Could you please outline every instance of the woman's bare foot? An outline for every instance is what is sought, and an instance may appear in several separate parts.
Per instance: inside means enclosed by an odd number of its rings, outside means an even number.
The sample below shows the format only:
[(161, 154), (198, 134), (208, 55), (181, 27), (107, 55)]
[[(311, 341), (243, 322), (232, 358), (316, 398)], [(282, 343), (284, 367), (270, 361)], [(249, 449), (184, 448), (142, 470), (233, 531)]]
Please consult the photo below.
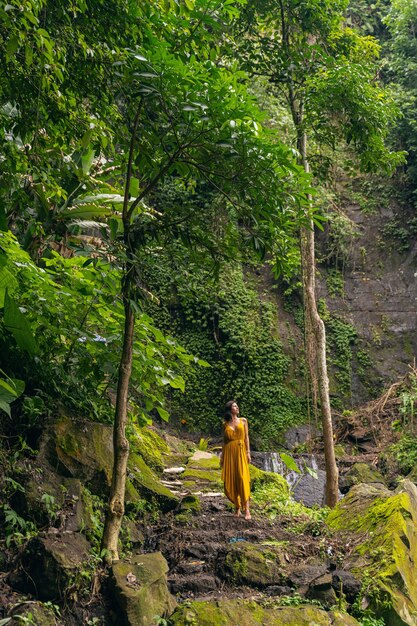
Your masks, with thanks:
[(245, 520), (251, 520), (251, 515), (250, 511), (246, 511), (245, 514)]
[(239, 507), (238, 509), (235, 510), (235, 515), (238, 517), (242, 516), (241, 515), (241, 511)]

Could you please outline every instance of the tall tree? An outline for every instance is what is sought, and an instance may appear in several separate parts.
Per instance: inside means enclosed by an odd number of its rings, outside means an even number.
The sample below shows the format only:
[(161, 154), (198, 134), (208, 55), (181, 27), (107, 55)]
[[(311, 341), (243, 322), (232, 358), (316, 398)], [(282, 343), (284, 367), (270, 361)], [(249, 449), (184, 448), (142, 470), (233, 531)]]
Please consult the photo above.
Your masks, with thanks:
[[(290, 109), (295, 132), (299, 161), (307, 174), (310, 170), (311, 142), (335, 147), (342, 138), (355, 146), (362, 166), (367, 170), (383, 165), (388, 169), (400, 161), (401, 157), (390, 153), (383, 141), (393, 111), (375, 79), (378, 45), (369, 38), (363, 38), (350, 29), (343, 27), (343, 12), (346, 7), (346, 0), (310, 0), (300, 3), (293, 0), (249, 0), (241, 21), (240, 49), (248, 70), (266, 76)], [(334, 454), (333, 433), (326, 358), (326, 340), (324, 324), (318, 312), (315, 294), (315, 258), (314, 225), (310, 224), (301, 230), (301, 252), (306, 331), (306, 351), (314, 397), (318, 395), (322, 417), (327, 482), (326, 501), (329, 506), (334, 506), (338, 498), (338, 472)]]
[[(124, 177), (124, 196), (122, 219), (124, 269), (122, 291), (125, 313), (123, 350), (119, 370), (114, 429), (114, 468), (102, 544), (111, 559), (118, 559), (118, 537), (123, 516), (126, 473), (129, 448), (126, 432), (135, 314), (138, 306), (140, 278), (140, 254), (148, 242), (182, 228), (185, 240), (191, 245), (205, 246), (211, 236), (203, 233), (211, 226), (205, 214), (180, 205), (159, 207), (157, 211), (148, 205), (151, 194), (164, 178), (171, 177), (192, 186), (195, 180), (205, 181), (222, 196), (224, 205), (260, 248), (261, 225), (276, 233), (291, 229), (302, 215), (307, 179), (292, 161), (291, 153), (279, 142), (270, 142), (262, 130), (260, 114), (247, 92), (244, 72), (220, 67), (209, 58), (213, 39), (204, 27), (208, 15), (207, 4), (201, 3), (192, 15), (196, 25), (184, 28), (190, 35), (182, 36), (187, 14), (183, 13), (180, 28), (175, 21), (171, 23), (172, 29), (158, 45), (150, 38), (151, 45), (133, 51), (119, 69), (124, 85), (122, 108), (130, 125), (130, 144), (122, 170)], [(232, 15), (233, 3), (226, 0), (223, 7), (215, 2), (215, 21), (209, 24), (210, 33)], [(172, 42), (170, 36), (175, 30), (176, 36)]]

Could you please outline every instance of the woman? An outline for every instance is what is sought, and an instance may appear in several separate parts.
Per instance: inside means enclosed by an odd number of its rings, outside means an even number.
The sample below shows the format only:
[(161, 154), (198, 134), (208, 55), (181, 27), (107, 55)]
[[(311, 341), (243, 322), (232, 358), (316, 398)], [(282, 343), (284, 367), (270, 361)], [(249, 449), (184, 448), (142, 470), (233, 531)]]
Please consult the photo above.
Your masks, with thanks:
[(245, 519), (250, 520), (251, 517), (249, 505), (250, 491), (250, 483), (249, 464), (251, 460), (249, 444), (248, 426), (246, 418), (239, 418), (239, 407), (235, 401), (230, 401), (225, 405), (224, 436), (224, 441), (220, 461), (222, 469), (222, 479), (224, 482), (224, 490), (227, 497), (235, 506), (236, 515), (240, 516), (242, 508), (245, 512)]

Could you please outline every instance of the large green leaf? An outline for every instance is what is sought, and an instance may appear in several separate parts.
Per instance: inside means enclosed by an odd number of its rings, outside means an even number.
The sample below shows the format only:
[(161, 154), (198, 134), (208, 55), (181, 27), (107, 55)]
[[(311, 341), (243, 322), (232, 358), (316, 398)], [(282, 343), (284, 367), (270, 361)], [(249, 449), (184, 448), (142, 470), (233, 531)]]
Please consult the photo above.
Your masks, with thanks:
[(6, 290), (7, 288), (9, 292), (13, 292), (17, 286), (17, 281), (13, 275), (5, 267), (1, 267), (1, 262), (0, 264), (0, 308), (4, 307), (4, 302)]
[(7, 288), (6, 290), (4, 304), (4, 325), (13, 335), (19, 347), (31, 354), (37, 354), (39, 351), (38, 345), (32, 331), (30, 324), (13, 299), (9, 295)]
[(0, 410), (4, 410), (10, 418), (11, 413), (10, 408), (10, 404), (15, 400), (23, 393), (25, 386), (24, 381), (7, 377), (7, 380), (3, 379), (0, 379)]
[(288, 469), (297, 473), (301, 473), (294, 459), (289, 455), (285, 453), (280, 453), (280, 455), (281, 459)]

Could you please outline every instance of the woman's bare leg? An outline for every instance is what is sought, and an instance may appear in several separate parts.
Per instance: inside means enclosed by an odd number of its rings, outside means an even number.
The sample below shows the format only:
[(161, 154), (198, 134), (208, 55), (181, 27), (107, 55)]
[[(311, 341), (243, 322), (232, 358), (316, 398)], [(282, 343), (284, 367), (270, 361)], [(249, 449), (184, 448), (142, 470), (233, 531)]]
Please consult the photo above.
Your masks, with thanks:
[(248, 499), (245, 504), (245, 518), (246, 520), (250, 520), (251, 518), (250, 508), (249, 503), (249, 499)]

